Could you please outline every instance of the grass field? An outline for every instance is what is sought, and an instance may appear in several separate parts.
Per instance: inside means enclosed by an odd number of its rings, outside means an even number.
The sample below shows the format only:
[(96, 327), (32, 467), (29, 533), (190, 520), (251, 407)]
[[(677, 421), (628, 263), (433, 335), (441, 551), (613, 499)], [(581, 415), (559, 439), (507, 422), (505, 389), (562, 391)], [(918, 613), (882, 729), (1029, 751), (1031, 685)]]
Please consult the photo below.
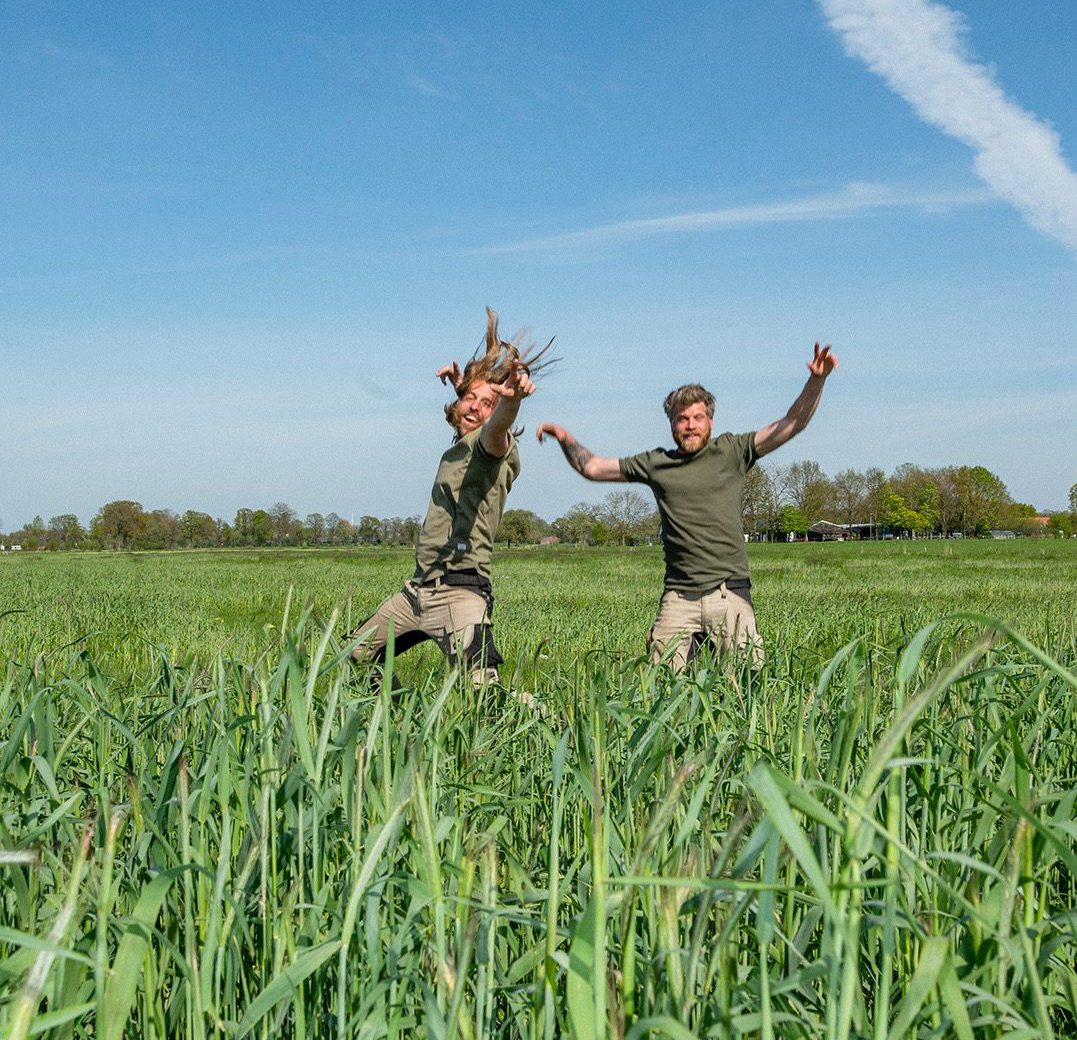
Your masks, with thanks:
[(75, 1037), (648, 1037), (1059, 1037), (1075, 1035), (1077, 543), (1033, 541), (751, 546), (754, 596), (768, 657), (761, 673), (709, 661), (680, 677), (640, 656), (662, 581), (657, 550), (500, 550), (495, 557), (495, 621), (506, 687), (534, 692), (544, 709), (534, 712), (497, 687), (474, 693), (425, 648), (392, 663), (404, 687), (395, 697), (347, 663), (345, 634), (411, 573), (408, 553), (372, 550), (0, 557), (0, 1035)]

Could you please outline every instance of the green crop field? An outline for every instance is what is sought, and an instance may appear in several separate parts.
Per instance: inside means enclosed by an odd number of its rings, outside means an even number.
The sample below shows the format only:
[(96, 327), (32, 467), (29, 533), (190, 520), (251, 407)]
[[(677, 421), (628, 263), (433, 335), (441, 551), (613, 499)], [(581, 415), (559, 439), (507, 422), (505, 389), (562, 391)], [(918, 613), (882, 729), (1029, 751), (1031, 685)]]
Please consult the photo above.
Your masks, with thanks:
[(706, 658), (681, 676), (642, 655), (662, 581), (658, 550), (499, 549), (495, 556), (496, 629), (504, 682), (475, 692), (428, 647), (391, 662), (400, 690), (349, 664), (347, 632), (410, 574), (411, 556), (399, 551), (272, 550), (113, 555), (21, 554), (0, 560), (0, 1037), (364, 1037), (1065, 1037), (1077, 1035), (1077, 785), (1077, 541), (752, 545), (753, 595), (768, 654), (762, 671)]

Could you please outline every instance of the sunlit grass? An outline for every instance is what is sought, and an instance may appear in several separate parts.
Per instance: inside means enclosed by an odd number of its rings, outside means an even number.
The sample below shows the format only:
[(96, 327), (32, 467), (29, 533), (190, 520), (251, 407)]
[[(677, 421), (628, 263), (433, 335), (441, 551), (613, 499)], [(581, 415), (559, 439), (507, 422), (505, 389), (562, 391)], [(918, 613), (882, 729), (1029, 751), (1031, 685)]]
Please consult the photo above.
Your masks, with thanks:
[[(405, 686), (395, 697), (348, 664), (345, 631), (400, 583), (409, 568), (403, 554), (283, 554), (27, 560), (0, 569), (5, 609), (27, 610), (0, 619), (0, 850), (0, 1035), (15, 1037), (523, 1036), (1062, 1037), (1075, 1032), (1075, 642), (1071, 546), (990, 556), (980, 547), (773, 547), (752, 555), (768, 661), (759, 674), (707, 661), (683, 677), (637, 656), (657, 598), (661, 566), (655, 553), (504, 553), (498, 560), (496, 621), (509, 685), (536, 692), (545, 710), (533, 711), (495, 686), (476, 694), (428, 653), (393, 662)], [(1000, 622), (957, 613), (994, 607)]]

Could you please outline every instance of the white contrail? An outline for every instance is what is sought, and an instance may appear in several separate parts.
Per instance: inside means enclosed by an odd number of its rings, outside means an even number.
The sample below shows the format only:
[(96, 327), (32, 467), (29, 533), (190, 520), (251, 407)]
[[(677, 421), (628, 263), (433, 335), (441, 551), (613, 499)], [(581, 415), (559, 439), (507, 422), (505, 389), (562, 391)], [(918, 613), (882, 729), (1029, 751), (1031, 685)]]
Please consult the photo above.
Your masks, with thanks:
[(965, 21), (961, 14), (934, 0), (817, 0), (832, 28), (840, 35), (847, 53), (861, 60), (912, 106), (923, 119), (973, 149), (976, 174), (999, 196), (1014, 204), (1032, 226), (1077, 252), (1077, 176), (1062, 156), (1059, 135), (1048, 125), (1007, 97), (988, 69), (970, 59), (964, 43)]
[(752, 225), (844, 219), (872, 211), (905, 208), (936, 210), (958, 206), (983, 204), (993, 198), (981, 189), (922, 192), (897, 191), (884, 185), (853, 183), (836, 192), (775, 202), (673, 214), (658, 217), (627, 220), (575, 229), (510, 243), (482, 247), (468, 251), (477, 254), (521, 253), (598, 245), (604, 243), (660, 236), (718, 230)]

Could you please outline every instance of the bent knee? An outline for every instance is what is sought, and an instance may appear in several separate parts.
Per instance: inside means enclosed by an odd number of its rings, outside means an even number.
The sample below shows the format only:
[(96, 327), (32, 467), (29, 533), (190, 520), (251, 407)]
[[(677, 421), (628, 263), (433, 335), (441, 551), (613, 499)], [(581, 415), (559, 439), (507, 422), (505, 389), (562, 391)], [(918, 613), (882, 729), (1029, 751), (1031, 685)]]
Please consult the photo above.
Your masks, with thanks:
[(459, 659), (463, 665), (474, 673), (479, 672), (492, 672), (496, 678), (496, 669), (504, 660), (495, 646), (492, 623), (484, 622), (468, 627), (462, 634), (457, 652), (452, 655), (454, 660)]

